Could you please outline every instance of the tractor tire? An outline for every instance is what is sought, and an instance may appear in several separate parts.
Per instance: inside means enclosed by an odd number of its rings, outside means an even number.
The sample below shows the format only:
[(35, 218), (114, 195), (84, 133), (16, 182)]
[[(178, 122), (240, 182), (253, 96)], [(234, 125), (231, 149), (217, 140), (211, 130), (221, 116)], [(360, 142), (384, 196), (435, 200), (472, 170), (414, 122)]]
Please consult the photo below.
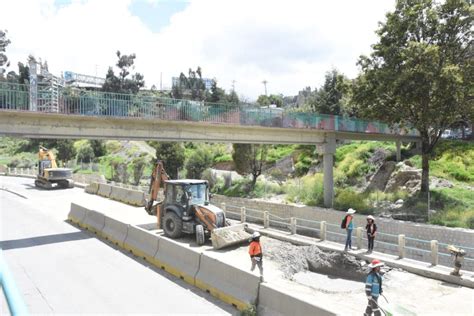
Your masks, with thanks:
[(203, 245), (205, 242), (205, 234), (203, 225), (196, 225), (195, 230), (196, 228), (196, 243), (199, 245)]
[(174, 212), (170, 211), (171, 212), (166, 213), (163, 218), (163, 229), (166, 236), (172, 238), (179, 238), (182, 234), (182, 228), (183, 224), (182, 221)]

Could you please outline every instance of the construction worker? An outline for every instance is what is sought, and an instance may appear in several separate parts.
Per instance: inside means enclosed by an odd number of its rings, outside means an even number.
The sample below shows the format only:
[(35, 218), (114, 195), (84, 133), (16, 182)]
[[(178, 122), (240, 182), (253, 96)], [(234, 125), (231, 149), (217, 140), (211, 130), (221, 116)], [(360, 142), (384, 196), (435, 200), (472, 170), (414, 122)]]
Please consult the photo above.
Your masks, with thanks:
[(368, 304), (366, 310), (364, 314), (366, 316), (371, 316), (373, 312), (374, 316), (381, 316), (381, 314), (378, 303), (378, 298), (382, 293), (382, 277), (380, 273), (380, 268), (384, 265), (380, 260), (375, 259), (367, 266), (371, 269), (367, 277), (366, 281), (365, 290), (368, 300)]
[(251, 238), (251, 242), (249, 248), (249, 253), (251, 260), (251, 271), (254, 271), (256, 265), (257, 266), (258, 266), (260, 273), (260, 278), (263, 282), (263, 260), (262, 262), (263, 257), (262, 248), (260, 242), (260, 233), (258, 232), (254, 232)]

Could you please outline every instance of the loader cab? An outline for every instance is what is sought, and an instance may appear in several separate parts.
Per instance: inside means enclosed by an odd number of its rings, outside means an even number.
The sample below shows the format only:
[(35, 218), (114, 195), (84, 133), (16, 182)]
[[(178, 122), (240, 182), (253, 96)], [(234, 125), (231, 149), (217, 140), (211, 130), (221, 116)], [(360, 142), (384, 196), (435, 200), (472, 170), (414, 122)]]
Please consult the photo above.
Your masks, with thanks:
[(166, 181), (165, 204), (168, 205), (175, 205), (180, 207), (181, 209), (186, 210), (192, 205), (200, 204), (205, 205), (209, 204), (209, 186), (207, 181), (203, 180), (190, 180), (186, 179), (184, 180), (170, 180)]

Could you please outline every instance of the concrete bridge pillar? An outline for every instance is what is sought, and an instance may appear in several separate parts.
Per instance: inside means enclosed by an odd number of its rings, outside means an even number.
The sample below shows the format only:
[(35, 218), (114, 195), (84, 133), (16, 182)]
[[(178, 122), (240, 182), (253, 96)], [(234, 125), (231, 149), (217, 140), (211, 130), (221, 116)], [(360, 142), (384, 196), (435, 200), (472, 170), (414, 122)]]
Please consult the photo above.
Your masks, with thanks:
[(396, 160), (397, 162), (401, 161), (401, 143), (402, 142), (398, 141), (396, 143)]
[(334, 193), (333, 168), (334, 156), (336, 149), (335, 135), (333, 134), (331, 135), (326, 135), (325, 142), (318, 147), (318, 152), (323, 155), (323, 180), (324, 184), (323, 188), (324, 194), (324, 203), (325, 207), (330, 208), (333, 206)]

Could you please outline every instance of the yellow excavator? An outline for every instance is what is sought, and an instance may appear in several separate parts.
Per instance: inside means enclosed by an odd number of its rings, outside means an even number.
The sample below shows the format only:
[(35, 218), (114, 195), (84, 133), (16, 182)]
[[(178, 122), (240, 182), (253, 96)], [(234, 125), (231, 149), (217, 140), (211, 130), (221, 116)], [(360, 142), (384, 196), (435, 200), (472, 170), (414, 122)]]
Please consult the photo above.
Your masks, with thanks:
[(70, 188), (74, 187), (74, 182), (72, 179), (72, 170), (68, 168), (58, 168), (54, 155), (51, 151), (44, 147), (40, 146), (38, 155), (39, 157), (38, 172), (37, 177), (35, 180), (35, 186), (41, 188), (45, 189), (60, 188)]
[[(224, 211), (218, 207), (209, 203), (209, 188), (208, 181), (191, 179), (170, 180), (164, 168), (162, 161), (157, 161), (152, 173), (149, 191), (150, 199), (144, 207), (148, 214), (157, 216), (158, 228), (163, 229), (165, 236), (172, 238), (178, 238), (185, 234), (194, 234), (198, 245), (205, 244), (206, 238), (210, 237), (213, 247), (217, 249), (247, 241), (251, 235), (245, 231), (245, 224), (231, 225), (227, 220)], [(164, 200), (158, 201), (158, 193), (162, 187), (164, 191)]]

